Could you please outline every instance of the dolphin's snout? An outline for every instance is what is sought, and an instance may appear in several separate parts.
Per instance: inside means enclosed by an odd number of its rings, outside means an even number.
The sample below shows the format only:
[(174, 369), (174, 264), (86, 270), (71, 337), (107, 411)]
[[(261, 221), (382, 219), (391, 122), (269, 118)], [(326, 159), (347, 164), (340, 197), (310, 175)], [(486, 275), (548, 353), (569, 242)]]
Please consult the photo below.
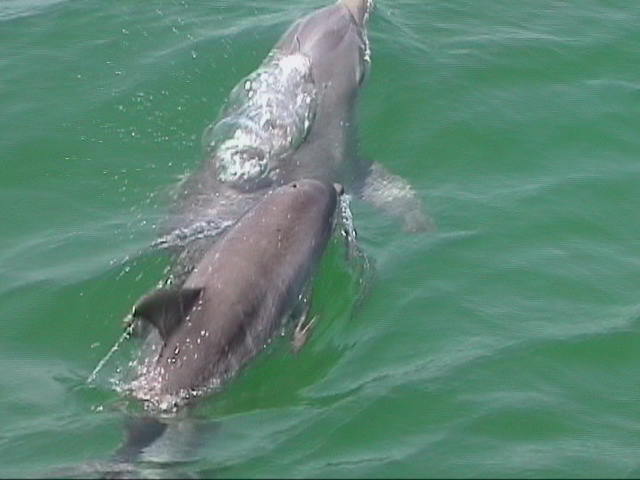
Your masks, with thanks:
[(374, 5), (374, 0), (338, 0), (338, 3), (340, 3), (347, 7), (360, 27), (363, 25), (367, 18)]

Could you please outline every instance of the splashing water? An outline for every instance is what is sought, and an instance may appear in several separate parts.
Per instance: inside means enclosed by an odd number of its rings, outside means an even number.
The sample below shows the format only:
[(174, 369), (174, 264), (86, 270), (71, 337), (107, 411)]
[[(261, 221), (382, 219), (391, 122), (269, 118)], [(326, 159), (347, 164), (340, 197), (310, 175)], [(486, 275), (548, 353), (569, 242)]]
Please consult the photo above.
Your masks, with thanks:
[(263, 65), (239, 83), (233, 90), (219, 120), (206, 131), (203, 138), (204, 144), (216, 167), (218, 176), (221, 181), (238, 185), (271, 180), (280, 161), (303, 141), (309, 130), (315, 114), (318, 94), (311, 75), (311, 63), (309, 58), (301, 54), (285, 55), (276, 54), (267, 58)]
[(124, 318), (127, 326), (123, 333), (114, 345), (106, 355), (102, 359), (95, 368), (88, 378), (87, 381), (88, 384), (92, 384), (95, 380), (98, 374), (116, 351), (120, 348), (121, 344), (130, 337), (133, 331), (134, 327), (134, 323), (131, 319), (131, 314)]

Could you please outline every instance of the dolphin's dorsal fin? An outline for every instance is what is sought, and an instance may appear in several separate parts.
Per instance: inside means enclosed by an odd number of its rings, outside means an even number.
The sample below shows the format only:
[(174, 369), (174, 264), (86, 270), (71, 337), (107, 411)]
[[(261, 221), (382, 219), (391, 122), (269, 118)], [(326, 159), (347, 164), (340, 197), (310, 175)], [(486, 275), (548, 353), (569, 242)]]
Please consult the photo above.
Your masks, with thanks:
[(164, 342), (182, 322), (192, 308), (202, 292), (203, 288), (169, 288), (167, 289), (158, 289), (141, 298), (134, 307), (132, 314), (133, 318), (140, 318), (145, 320), (155, 326)]

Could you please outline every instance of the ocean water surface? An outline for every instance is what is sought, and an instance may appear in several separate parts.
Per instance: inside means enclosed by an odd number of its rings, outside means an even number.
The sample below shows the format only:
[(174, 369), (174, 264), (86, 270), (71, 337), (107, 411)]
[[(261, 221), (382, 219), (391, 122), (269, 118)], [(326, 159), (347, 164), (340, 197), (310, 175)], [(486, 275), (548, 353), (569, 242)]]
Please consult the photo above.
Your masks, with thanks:
[[(316, 279), (314, 305), (320, 320), (310, 342), (293, 358), (285, 339), (278, 341), (197, 412), (201, 423), (213, 425), (192, 458), (171, 464), (139, 464), (139, 475), (206, 477), (582, 477), (637, 478), (640, 474), (640, 108), (640, 3), (625, 0), (541, 0), (537, 2), (378, 0), (370, 19), (371, 71), (359, 101), (360, 152), (411, 181), (436, 227), (428, 232), (406, 233), (397, 220), (356, 199), (352, 206), (360, 244), (373, 265), (372, 281), (361, 304), (355, 301), (361, 291), (335, 243), (329, 249)], [(139, 408), (104, 381), (89, 385), (86, 379), (122, 333), (121, 321), (137, 298), (165, 279), (170, 257), (154, 248), (176, 183), (200, 164), (202, 132), (215, 118), (232, 86), (256, 67), (293, 20), (327, 3), (321, 0), (94, 2), (83, 0), (0, 0), (0, 212), (0, 314), (3, 330), (0, 340), (0, 477), (99, 476), (109, 469), (109, 458), (124, 440), (124, 420)]]

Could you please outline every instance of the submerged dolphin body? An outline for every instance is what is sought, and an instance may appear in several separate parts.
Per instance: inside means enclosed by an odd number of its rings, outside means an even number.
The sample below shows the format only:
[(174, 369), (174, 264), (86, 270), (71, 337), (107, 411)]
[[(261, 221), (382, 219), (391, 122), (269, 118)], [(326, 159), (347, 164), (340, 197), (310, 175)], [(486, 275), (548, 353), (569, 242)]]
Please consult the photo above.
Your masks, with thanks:
[[(333, 230), (338, 194), (333, 186), (314, 180), (301, 180), (280, 187), (270, 192), (221, 237), (205, 254), (179, 288), (159, 289), (142, 298), (134, 308), (132, 316), (155, 326), (163, 342), (155, 358), (151, 358), (143, 367), (141, 376), (131, 384), (134, 395), (164, 407), (180, 404), (211, 389), (231, 376), (266, 345), (287, 316), (298, 313), (302, 327), (306, 314), (305, 295), (312, 277)], [(299, 328), (295, 332), (303, 336), (305, 329)]]
[(205, 133), (203, 140), (207, 156), (201, 168), (188, 177), (178, 188), (179, 207), (173, 226), (176, 232), (204, 230), (216, 234), (234, 221), (261, 198), (269, 188), (303, 178), (311, 178), (326, 182), (340, 182), (347, 192), (361, 197), (375, 205), (404, 218), (406, 228), (416, 230), (426, 226), (420, 202), (415, 192), (405, 180), (386, 171), (382, 165), (358, 157), (355, 112), (358, 94), (369, 69), (370, 61), (367, 21), (373, 0), (340, 0), (334, 4), (315, 11), (295, 22), (277, 43), (259, 68), (244, 79), (233, 89), (218, 119)]

